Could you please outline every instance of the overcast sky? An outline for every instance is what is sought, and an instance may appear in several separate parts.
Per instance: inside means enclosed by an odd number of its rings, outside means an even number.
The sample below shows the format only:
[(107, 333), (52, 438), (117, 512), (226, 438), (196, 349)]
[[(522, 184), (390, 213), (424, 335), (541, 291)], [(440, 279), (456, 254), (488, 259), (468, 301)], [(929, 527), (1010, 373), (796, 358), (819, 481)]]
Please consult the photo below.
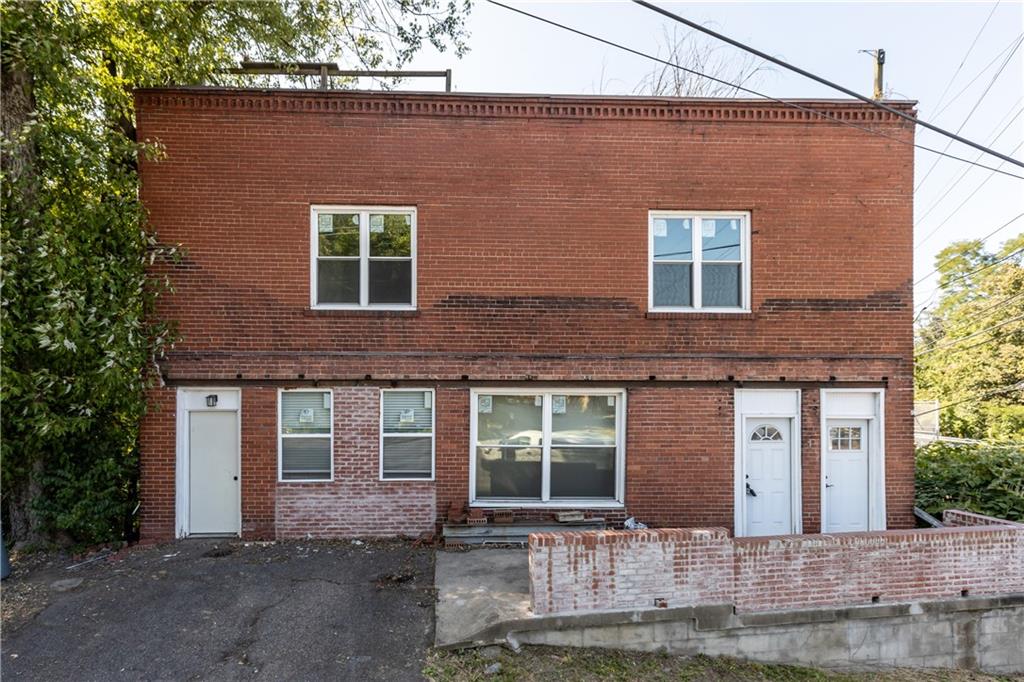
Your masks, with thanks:
[[(893, 96), (919, 100), (919, 117), (962, 135), (1024, 160), (1024, 95), (1024, 46), (1010, 57), (1015, 40), (1024, 34), (1024, 2), (1005, 0), (999, 3), (871, 2), (778, 2), (661, 3), (666, 8), (825, 77), (870, 96), (872, 88), (872, 59), (858, 49), (886, 49), (886, 86)], [(478, 0), (469, 19), (470, 52), (460, 60), (428, 50), (418, 56), (411, 68), (453, 68), (455, 90), (466, 92), (517, 92), (577, 94), (630, 94), (652, 67), (651, 62)], [(1024, 181), (973, 167), (958, 181), (967, 164), (944, 158), (925, 179), (936, 155), (917, 149), (915, 208), (915, 281), (933, 269), (936, 253), (954, 240), (983, 237), (1024, 210)], [(670, 20), (629, 2), (505, 2), (645, 52), (656, 52)], [(796, 74), (777, 69), (754, 82), (753, 88), (775, 97), (835, 97), (841, 95)], [(947, 139), (918, 126), (917, 143), (942, 149)], [(991, 248), (1024, 230), (1023, 218), (988, 241)], [(914, 287), (918, 305), (934, 292), (934, 277)], [(948, 152), (973, 160), (979, 152), (954, 142)], [(435, 84), (425, 81), (406, 84), (407, 89), (431, 89)], [(722, 45), (723, 54), (743, 58), (741, 51)], [(981, 162), (994, 167), (1000, 160), (985, 156)], [(992, 79), (1007, 56), (1009, 61), (994, 83)], [(1001, 168), (1024, 174), (1007, 163)]]

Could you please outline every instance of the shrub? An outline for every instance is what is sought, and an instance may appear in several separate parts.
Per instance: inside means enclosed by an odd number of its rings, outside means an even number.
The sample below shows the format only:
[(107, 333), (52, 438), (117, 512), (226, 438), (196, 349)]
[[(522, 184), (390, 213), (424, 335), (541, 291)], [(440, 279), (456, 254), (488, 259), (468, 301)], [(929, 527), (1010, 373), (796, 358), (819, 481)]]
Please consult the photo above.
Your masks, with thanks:
[(973, 446), (936, 442), (920, 448), (916, 451), (916, 504), (932, 515), (939, 516), (944, 509), (956, 508), (1015, 521), (1024, 521), (1024, 448)]

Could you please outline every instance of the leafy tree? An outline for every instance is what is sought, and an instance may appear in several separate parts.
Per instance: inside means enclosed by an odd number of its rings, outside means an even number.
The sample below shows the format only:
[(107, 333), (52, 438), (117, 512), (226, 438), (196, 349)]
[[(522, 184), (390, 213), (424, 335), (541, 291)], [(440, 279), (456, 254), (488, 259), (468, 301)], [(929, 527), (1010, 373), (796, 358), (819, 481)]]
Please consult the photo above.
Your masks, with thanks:
[(1024, 233), (1007, 241), (995, 252), (987, 252), (979, 240), (953, 243), (936, 256), (941, 295), (917, 333), (915, 381), (918, 399), (938, 399), (944, 407), (940, 413), (940, 428), (945, 435), (1000, 441), (1024, 442)]
[(137, 499), (137, 425), (144, 410), (144, 390), (157, 373), (146, 371), (174, 337), (169, 323), (151, 319), (152, 304), (167, 284), (146, 279), (145, 264), (174, 255), (175, 248), (163, 248), (147, 230), (138, 195), (137, 154), (157, 154), (158, 150), (135, 139), (132, 91), (137, 87), (174, 84), (239, 83), (246, 79), (222, 73), (244, 55), (261, 61), (341, 61), (349, 66), (401, 67), (426, 43), (463, 53), (468, 0), (287, 0), (280, 1), (0, 0), (2, 87), (0, 109), (2, 124), (2, 306), (0, 316), (2, 343), (2, 505), (7, 538), (31, 541), (61, 536), (81, 543), (125, 537)]
[(919, 449), (916, 458), (916, 504), (938, 518), (945, 509), (961, 509), (1015, 521), (1024, 521), (1024, 449), (1009, 446), (983, 447), (935, 442)]

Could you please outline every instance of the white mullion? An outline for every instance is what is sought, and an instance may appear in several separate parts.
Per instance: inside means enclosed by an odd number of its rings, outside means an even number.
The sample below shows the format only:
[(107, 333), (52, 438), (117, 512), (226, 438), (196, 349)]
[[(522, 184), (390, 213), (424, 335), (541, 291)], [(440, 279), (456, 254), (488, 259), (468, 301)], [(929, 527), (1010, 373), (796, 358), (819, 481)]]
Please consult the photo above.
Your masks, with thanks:
[(369, 294), (368, 290), (369, 276), (369, 212), (359, 212), (360, 242), (360, 306), (365, 307), (369, 305)]
[(551, 451), (551, 429), (552, 425), (551, 408), (551, 393), (542, 393), (542, 480), (541, 501), (546, 502), (550, 501), (550, 473)]
[(703, 217), (694, 217), (692, 236), (692, 273), (691, 277), (692, 283), (692, 296), (691, 307), (695, 309), (702, 309), (702, 243), (701, 234)]

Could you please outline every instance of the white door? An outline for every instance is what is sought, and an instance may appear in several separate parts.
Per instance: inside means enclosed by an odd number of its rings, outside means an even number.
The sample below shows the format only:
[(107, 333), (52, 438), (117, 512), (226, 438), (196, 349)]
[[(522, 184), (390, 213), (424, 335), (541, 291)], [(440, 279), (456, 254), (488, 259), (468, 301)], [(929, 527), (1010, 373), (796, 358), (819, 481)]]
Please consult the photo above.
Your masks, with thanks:
[(793, 531), (792, 514), (791, 432), (789, 419), (764, 419), (748, 418), (745, 422), (744, 458), (745, 466), (745, 536), (758, 536), (788, 534)]
[(237, 411), (192, 411), (188, 412), (189, 432), (188, 448), (189, 452), (189, 535), (237, 535), (240, 531), (238, 415)]
[(826, 522), (825, 533), (869, 531), (869, 438), (868, 419), (850, 419), (846, 420), (830, 419), (827, 422), (824, 503), (826, 507)]

